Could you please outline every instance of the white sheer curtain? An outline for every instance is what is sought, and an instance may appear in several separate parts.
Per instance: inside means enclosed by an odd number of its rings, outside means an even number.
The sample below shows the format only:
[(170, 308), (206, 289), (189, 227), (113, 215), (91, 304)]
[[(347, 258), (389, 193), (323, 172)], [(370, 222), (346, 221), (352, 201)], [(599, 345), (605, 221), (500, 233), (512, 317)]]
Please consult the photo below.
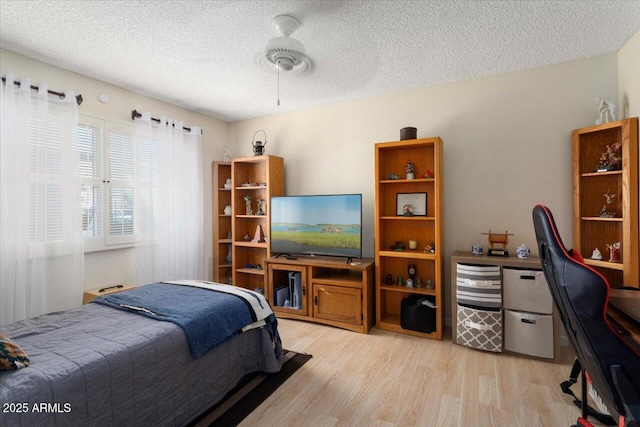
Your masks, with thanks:
[(204, 219), (203, 196), (202, 137), (200, 128), (192, 127), (190, 132), (184, 131), (182, 123), (162, 118), (160, 123), (155, 123), (148, 112), (136, 120), (135, 139), (139, 167), (136, 176), (136, 187), (134, 191), (137, 221), (136, 226), (137, 242), (135, 260), (135, 284), (143, 284), (176, 279), (204, 279)]
[(79, 118), (74, 92), (66, 91), (64, 99), (47, 94), (47, 83), (39, 83), (37, 95), (30, 87), (30, 79), (22, 79), (19, 86), (14, 84), (14, 75), (6, 74), (6, 83), (0, 85), (0, 325), (52, 311), (61, 310), (80, 305), (82, 300), (84, 272), (84, 253), (79, 179), (74, 174), (78, 158), (73, 136)]

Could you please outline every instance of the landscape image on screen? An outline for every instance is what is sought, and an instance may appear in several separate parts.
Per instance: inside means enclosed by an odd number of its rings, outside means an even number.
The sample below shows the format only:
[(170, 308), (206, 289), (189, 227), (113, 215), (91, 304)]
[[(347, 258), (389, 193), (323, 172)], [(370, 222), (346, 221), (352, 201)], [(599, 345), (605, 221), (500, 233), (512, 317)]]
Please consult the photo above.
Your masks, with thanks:
[(361, 258), (361, 194), (345, 195), (299, 196), (275, 197), (271, 199), (271, 251), (275, 253), (325, 255)]

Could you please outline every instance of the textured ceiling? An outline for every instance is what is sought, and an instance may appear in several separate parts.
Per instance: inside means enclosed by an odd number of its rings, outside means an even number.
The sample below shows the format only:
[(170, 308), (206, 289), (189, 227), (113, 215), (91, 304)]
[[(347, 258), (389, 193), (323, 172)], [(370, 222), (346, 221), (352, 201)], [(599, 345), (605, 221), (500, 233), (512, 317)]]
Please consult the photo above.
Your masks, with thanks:
[[(0, 0), (0, 45), (9, 50), (143, 94), (227, 121), (235, 121), (398, 91), (524, 69), (617, 52), (640, 28), (640, 1), (225, 1), (20, 1)], [(280, 14), (293, 14), (302, 24), (292, 36), (304, 44), (313, 62), (313, 68), (308, 74), (280, 74), (280, 106), (276, 106), (277, 72), (259, 67), (258, 59), (267, 40), (278, 35), (271, 24), (272, 17)]]

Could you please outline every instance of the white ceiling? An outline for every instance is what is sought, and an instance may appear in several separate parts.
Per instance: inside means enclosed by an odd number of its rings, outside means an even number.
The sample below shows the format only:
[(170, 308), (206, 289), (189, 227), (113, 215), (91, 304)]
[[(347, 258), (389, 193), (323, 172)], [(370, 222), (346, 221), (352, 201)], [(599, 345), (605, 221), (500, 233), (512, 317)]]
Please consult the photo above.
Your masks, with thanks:
[[(640, 1), (259, 1), (24, 1), (0, 0), (0, 47), (226, 121), (235, 121), (405, 90), (546, 65), (617, 52), (640, 28)], [(280, 106), (276, 106), (277, 88), (276, 72), (259, 67), (258, 60), (266, 41), (279, 35), (270, 22), (278, 14), (291, 14), (302, 23), (292, 37), (303, 43), (313, 62), (310, 74), (280, 74)]]

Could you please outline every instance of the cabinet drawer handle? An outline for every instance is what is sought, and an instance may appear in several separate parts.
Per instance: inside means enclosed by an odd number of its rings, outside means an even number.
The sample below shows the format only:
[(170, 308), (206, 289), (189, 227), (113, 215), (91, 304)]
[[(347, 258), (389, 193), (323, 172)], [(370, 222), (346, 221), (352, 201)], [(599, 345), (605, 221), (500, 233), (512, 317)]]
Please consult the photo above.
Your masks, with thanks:
[(318, 301), (317, 296), (314, 296), (314, 305), (318, 306), (316, 305), (318, 305)]
[(523, 323), (532, 324), (536, 324), (536, 321), (531, 319), (523, 319), (525, 318), (519, 320)]
[(475, 329), (483, 331), (489, 331), (493, 328), (492, 327), (491, 325), (477, 323), (468, 320), (464, 322), (464, 325), (469, 328)]
[(521, 275), (520, 278), (522, 280), (535, 280), (535, 276), (529, 275)]

